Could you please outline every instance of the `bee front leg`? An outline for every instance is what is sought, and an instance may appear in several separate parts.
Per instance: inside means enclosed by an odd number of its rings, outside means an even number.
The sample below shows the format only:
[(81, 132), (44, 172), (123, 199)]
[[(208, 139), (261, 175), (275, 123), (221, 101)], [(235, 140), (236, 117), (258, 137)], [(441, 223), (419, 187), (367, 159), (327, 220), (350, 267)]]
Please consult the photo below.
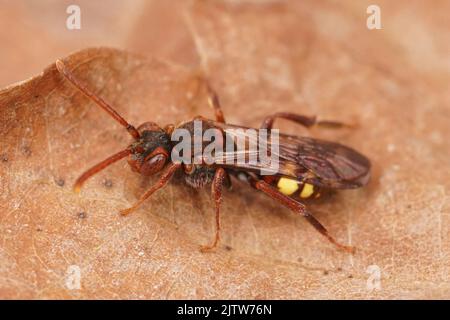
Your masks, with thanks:
[(155, 192), (160, 189), (164, 187), (169, 181), (177, 170), (181, 167), (181, 164), (177, 163), (170, 163), (164, 170), (162, 174), (157, 183), (154, 184), (147, 192), (143, 194), (137, 202), (131, 207), (120, 211), (121, 215), (127, 215), (134, 211), (139, 206), (149, 197)]
[(208, 245), (201, 246), (200, 251), (202, 252), (206, 252), (210, 251), (216, 247), (220, 239), (220, 206), (222, 199), (222, 191), (224, 182), (227, 178), (227, 174), (224, 168), (218, 168), (215, 173), (211, 188), (211, 193), (213, 200), (215, 204), (215, 211), (216, 225), (215, 236), (214, 240), (212, 244)]

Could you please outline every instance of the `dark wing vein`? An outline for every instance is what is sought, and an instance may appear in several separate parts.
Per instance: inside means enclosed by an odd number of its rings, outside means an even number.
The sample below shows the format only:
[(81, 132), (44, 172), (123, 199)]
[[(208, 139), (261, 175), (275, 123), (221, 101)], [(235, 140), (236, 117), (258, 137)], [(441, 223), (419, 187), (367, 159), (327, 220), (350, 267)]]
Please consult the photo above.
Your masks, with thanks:
[[(267, 148), (272, 154), (272, 158), (278, 157), (278, 163), (276, 171), (271, 174), (291, 177), (302, 180), (319, 186), (333, 188), (356, 188), (366, 184), (368, 182), (370, 174), (370, 162), (367, 158), (351, 148), (337, 143), (318, 139), (280, 134), (278, 152), (276, 147), (272, 145), (270, 137), (267, 142)], [(256, 150), (249, 151), (248, 145), (242, 150), (237, 150), (221, 153), (217, 158), (217, 163), (224, 164), (236, 169), (248, 170), (256, 172), (267, 169), (267, 163), (243, 161), (243, 162), (238, 161), (239, 157), (247, 160), (252, 156), (256, 158), (260, 151)], [(232, 138), (236, 138), (243, 133), (233, 130), (237, 128), (248, 129), (248, 128), (235, 126), (226, 124), (220, 124), (226, 135)], [(246, 136), (247, 141), (252, 141), (253, 137)]]

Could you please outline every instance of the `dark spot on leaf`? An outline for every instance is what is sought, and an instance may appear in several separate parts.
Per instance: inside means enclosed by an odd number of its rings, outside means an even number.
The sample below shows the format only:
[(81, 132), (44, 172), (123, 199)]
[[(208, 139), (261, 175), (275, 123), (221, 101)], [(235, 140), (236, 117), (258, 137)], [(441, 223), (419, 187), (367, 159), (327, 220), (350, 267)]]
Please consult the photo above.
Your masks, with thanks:
[(107, 188), (112, 188), (113, 184), (112, 180), (110, 179), (104, 179), (103, 181), (103, 185)]
[(337, 271), (341, 272), (343, 270), (341, 269), (343, 268), (339, 267), (338, 266)]
[(87, 217), (87, 213), (83, 211), (84, 212), (80, 212), (79, 211), (78, 216), (80, 219), (85, 219)]
[(228, 251), (231, 251), (232, 249), (232, 247), (228, 245), (225, 245), (225, 249)]
[(352, 279), (353, 277), (353, 275), (351, 274), (347, 276), (349, 277), (347, 278)]
[(55, 180), (55, 182), (58, 186), (63, 187), (65, 184), (65, 180), (61, 178), (59, 178)]
[(324, 270), (323, 273), (324, 275), (328, 275), (330, 273), (326, 270)]

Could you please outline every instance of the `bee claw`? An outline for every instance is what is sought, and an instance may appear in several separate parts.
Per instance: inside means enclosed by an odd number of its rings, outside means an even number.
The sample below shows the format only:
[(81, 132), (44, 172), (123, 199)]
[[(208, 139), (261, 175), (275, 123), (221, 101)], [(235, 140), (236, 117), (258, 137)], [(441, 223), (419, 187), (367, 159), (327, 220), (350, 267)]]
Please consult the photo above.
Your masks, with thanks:
[(214, 250), (215, 246), (213, 246), (201, 245), (200, 248), (200, 252), (205, 253), (212, 252)]
[(124, 209), (119, 211), (120, 215), (125, 216), (129, 214), (130, 212), (131, 214), (132, 209), (130, 208), (128, 209)]

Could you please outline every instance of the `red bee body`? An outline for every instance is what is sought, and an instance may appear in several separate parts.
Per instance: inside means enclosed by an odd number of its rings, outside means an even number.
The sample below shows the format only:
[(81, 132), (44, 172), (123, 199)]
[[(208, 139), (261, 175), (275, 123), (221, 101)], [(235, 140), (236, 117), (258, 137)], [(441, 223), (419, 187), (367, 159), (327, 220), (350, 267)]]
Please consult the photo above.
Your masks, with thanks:
[(345, 125), (337, 122), (325, 121), (318, 122), (314, 117), (308, 117), (290, 113), (277, 113), (265, 118), (260, 128), (254, 130), (258, 137), (260, 133), (268, 133), (265, 143), (269, 154), (278, 158), (277, 169), (268, 176), (262, 172), (267, 169), (265, 162), (238, 161), (239, 157), (250, 158), (254, 152), (249, 146), (253, 142), (250, 137), (248, 143), (238, 151), (234, 149), (215, 154), (213, 161), (207, 162), (203, 157), (203, 153), (209, 144), (202, 140), (200, 144), (199, 153), (194, 152), (187, 161), (176, 161), (172, 156), (175, 146), (172, 135), (177, 130), (184, 130), (190, 134), (192, 149), (196, 150), (196, 141), (195, 122), (201, 126), (201, 137), (209, 130), (215, 134), (215, 143), (222, 145), (226, 142), (240, 137), (239, 129), (251, 129), (226, 123), (217, 95), (207, 84), (208, 101), (215, 111), (216, 121), (198, 117), (177, 126), (168, 125), (163, 128), (152, 122), (147, 122), (136, 128), (123, 119), (108, 103), (93, 93), (68, 70), (62, 61), (58, 60), (56, 66), (60, 73), (76, 87), (127, 129), (134, 141), (125, 149), (106, 159), (85, 172), (77, 179), (74, 188), (77, 192), (88, 178), (115, 162), (126, 157), (133, 171), (148, 176), (161, 172), (159, 180), (130, 208), (120, 211), (124, 215), (130, 213), (156, 191), (164, 187), (175, 173), (180, 170), (184, 173), (186, 183), (195, 188), (211, 185), (212, 198), (215, 204), (216, 224), (216, 231), (214, 240), (210, 245), (202, 247), (202, 251), (211, 250), (217, 246), (220, 236), (220, 206), (222, 199), (222, 187), (231, 185), (231, 177), (241, 180), (304, 217), (323, 235), (340, 248), (352, 253), (354, 248), (338, 243), (308, 210), (301, 200), (309, 198), (317, 198), (326, 190), (359, 188), (367, 184), (370, 174), (370, 161), (355, 150), (337, 143), (315, 139), (281, 134), (277, 136), (277, 148), (272, 142), (274, 137), (272, 128), (275, 118), (282, 118), (293, 121), (308, 128), (314, 125), (339, 128)]

